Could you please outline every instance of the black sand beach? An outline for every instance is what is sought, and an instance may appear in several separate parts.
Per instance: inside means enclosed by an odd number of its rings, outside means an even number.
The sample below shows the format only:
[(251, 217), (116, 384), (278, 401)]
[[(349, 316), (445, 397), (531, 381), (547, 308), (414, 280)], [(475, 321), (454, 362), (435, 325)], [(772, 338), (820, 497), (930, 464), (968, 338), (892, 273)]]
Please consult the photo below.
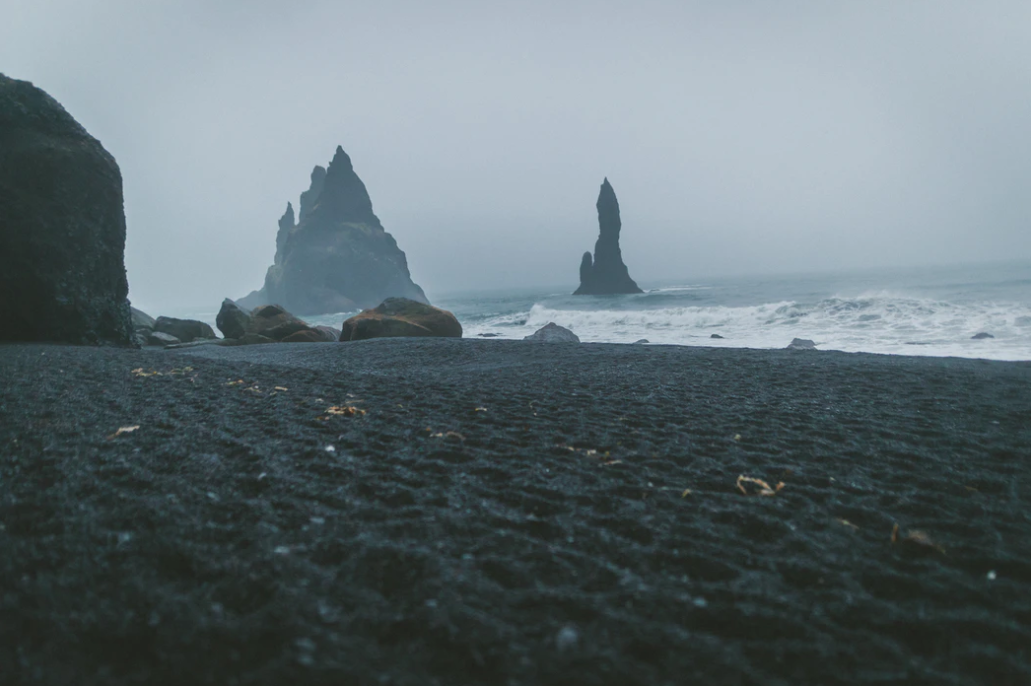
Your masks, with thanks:
[[(243, 684), (1028, 684), (1031, 676), (1031, 364), (799, 351), (761, 351), (622, 345), (538, 345), (514, 341), (385, 339), (356, 343), (149, 351), (29, 345), (0, 346), (0, 682), (53, 684), (198, 683)], [(785, 485), (773, 495), (744, 495), (736, 486), (740, 475)]]

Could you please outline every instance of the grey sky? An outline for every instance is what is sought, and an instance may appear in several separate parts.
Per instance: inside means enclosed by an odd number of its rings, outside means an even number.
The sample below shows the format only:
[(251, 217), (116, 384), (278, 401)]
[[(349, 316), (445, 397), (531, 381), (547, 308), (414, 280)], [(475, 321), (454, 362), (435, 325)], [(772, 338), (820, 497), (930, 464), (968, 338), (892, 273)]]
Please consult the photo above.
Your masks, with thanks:
[(624, 259), (638, 282), (746, 272), (810, 271), (847, 267), (1031, 258), (1031, 2), (922, 1), (788, 2), (373, 1), (368, 2), (7, 0), (0, 29), (0, 73), (32, 81), (58, 99), (117, 158), (123, 174), (128, 232), (126, 260), (132, 301), (146, 308), (211, 305), (259, 287), (274, 252), (277, 217), (306, 187), (312, 165), (326, 164), (340, 143), (370, 191), (376, 213), (406, 252), (414, 279), (430, 295), (465, 288), (575, 284), (582, 252), (592, 248), (597, 232), (594, 202), (603, 176), (610, 178), (622, 206)]

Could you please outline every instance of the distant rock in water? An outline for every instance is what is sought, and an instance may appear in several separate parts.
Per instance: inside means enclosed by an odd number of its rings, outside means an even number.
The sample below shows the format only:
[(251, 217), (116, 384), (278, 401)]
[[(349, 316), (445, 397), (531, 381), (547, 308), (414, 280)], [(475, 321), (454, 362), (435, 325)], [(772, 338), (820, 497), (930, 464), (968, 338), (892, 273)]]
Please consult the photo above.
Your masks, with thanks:
[(786, 349), (808, 350), (816, 350), (816, 345), (814, 341), (806, 339), (794, 338), (788, 346), (786, 346)]
[(621, 222), (618, 203), (613, 189), (606, 177), (601, 187), (597, 203), (600, 231), (595, 247), (593, 260), (590, 252), (584, 253), (580, 268), (580, 286), (573, 295), (631, 294), (643, 292), (629, 275), (628, 270), (622, 259), (619, 241)]
[(721, 335), (716, 333), (714, 333), (710, 335), (710, 339), (723, 339), (725, 338)]
[(551, 343), (580, 343), (579, 337), (569, 329), (558, 325), (553, 322), (550, 322), (543, 327), (532, 334), (524, 337), (524, 340)]
[(972, 340), (976, 340), (991, 339), (996, 338), (992, 334), (985, 332), (981, 332), (972, 336)]
[(428, 304), (423, 290), (412, 281), (405, 256), (392, 236), (386, 232), (373, 211), (371, 200), (364, 184), (355, 172), (347, 154), (338, 146), (328, 169), (316, 166), (311, 175), (311, 186), (301, 196), (296, 225), (292, 203), (288, 203), (286, 211), (280, 220), (274, 264), (269, 268), (262, 288), (237, 301), (242, 308), (254, 308), (260, 305), (276, 303), (290, 311), (310, 315), (333, 313), (372, 307), (390, 297), (402, 297)]
[(0, 323), (0, 341), (41, 341), (94, 344), (103, 342), (131, 346), (136, 345), (131, 321), (124, 258), (126, 232), (121, 174), (115, 159), (57, 101), (29, 82), (10, 79), (0, 73)]

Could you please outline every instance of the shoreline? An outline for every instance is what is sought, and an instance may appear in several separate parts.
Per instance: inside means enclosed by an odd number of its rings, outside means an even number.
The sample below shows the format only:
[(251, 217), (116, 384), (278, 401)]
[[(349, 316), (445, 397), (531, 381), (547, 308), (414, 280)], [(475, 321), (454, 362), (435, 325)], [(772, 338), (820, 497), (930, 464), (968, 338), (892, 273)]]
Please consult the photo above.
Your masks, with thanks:
[[(883, 683), (1016, 684), (1031, 680), (1031, 522), (1024, 513), (1031, 486), (1031, 363), (859, 353), (621, 344), (548, 344), (492, 339), (473, 346), (460, 339), (376, 339), (351, 343), (143, 350), (37, 345), (0, 345), (0, 663), (14, 666), (14, 679), (44, 683), (230, 682), (396, 683)], [(742, 476), (784, 486), (767, 497)]]

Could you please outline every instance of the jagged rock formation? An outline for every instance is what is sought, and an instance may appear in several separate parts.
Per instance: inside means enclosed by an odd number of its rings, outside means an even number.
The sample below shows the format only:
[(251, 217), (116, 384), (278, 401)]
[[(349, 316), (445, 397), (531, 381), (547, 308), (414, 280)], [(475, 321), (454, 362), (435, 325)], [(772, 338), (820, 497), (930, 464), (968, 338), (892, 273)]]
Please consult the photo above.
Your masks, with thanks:
[(251, 308), (264, 304), (276, 303), (291, 311), (310, 315), (330, 313), (373, 307), (389, 297), (403, 297), (424, 303), (428, 302), (421, 288), (412, 281), (404, 254), (373, 212), (372, 204), (365, 186), (355, 172), (347, 154), (339, 146), (327, 170), (317, 166), (312, 173), (310, 189), (301, 195), (298, 222), (295, 226), (292, 205), (288, 204), (287, 211), (280, 220), (274, 264), (268, 270), (263, 288), (239, 300), (240, 307)]
[(311, 174), (309, 189), (301, 193), (299, 209), (300, 215), (299, 219), (303, 221), (313, 208), (322, 192), (327, 172), (326, 168), (316, 164)]
[(286, 210), (278, 223), (279, 229), (277, 233), (276, 244), (276, 254), (275, 259), (279, 259), (282, 254), (284, 246), (290, 233), (295, 226), (295, 217), (292, 205), (289, 201)]
[(116, 160), (57, 101), (29, 82), (14, 80), (0, 74), (0, 323), (0, 340), (134, 344), (124, 260), (125, 224), (121, 175)]
[(600, 232), (595, 248), (593, 259), (590, 252), (584, 253), (580, 268), (580, 287), (575, 291), (575, 295), (596, 295), (641, 293), (642, 291), (628, 274), (628, 270), (622, 259), (619, 243), (619, 237), (621, 226), (619, 207), (614, 191), (607, 178), (605, 178), (596, 204), (599, 218)]

